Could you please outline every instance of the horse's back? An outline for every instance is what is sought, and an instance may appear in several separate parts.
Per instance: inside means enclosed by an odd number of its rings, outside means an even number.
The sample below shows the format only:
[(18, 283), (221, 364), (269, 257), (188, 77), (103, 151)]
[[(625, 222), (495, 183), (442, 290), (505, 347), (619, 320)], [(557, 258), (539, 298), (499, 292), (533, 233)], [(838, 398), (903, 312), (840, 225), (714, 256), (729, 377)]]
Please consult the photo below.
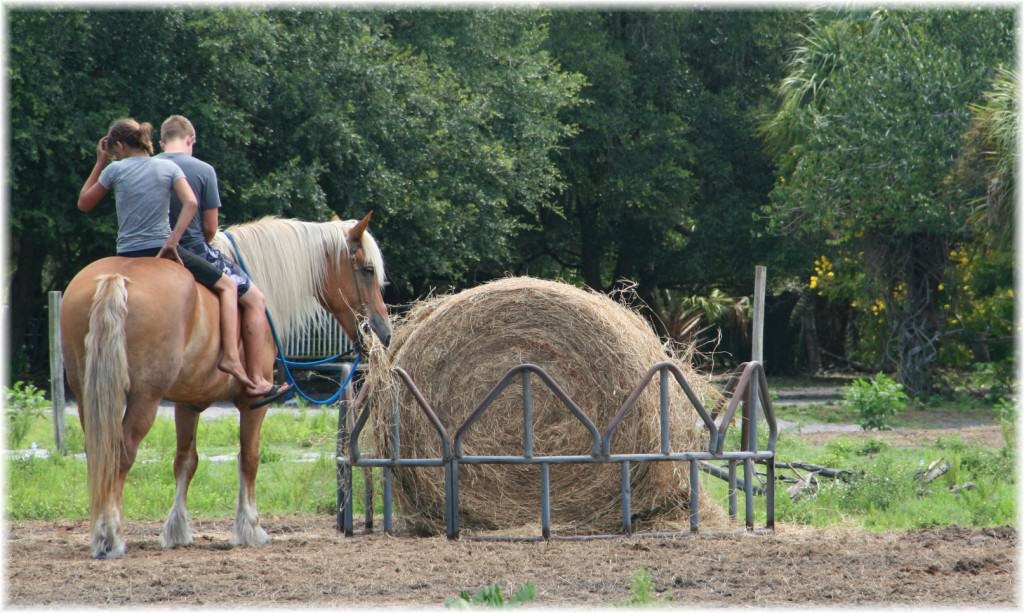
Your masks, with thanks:
[(68, 375), (73, 391), (77, 394), (85, 358), (85, 337), (89, 329), (90, 310), (100, 279), (108, 275), (124, 276), (127, 296), (127, 310), (124, 321), (124, 333), (127, 339), (127, 355), (133, 384), (166, 389), (180, 371), (188, 338), (194, 326), (198, 296), (192, 276), (184, 267), (173, 261), (151, 257), (136, 258), (108, 257), (91, 263), (73, 278), (64, 293), (61, 317), (61, 327)]

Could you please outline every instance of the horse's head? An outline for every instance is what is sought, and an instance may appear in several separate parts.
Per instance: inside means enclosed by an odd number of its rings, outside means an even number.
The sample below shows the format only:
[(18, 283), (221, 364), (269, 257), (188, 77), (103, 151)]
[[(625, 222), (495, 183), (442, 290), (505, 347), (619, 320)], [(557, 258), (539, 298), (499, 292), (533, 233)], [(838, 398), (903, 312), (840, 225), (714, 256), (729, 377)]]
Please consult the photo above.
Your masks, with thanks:
[(372, 216), (372, 212), (346, 230), (347, 249), (328, 275), (326, 297), (327, 307), (339, 322), (360, 353), (365, 353), (359, 334), (359, 319), (365, 318), (373, 332), (386, 347), (390, 344), (392, 330), (387, 309), (382, 297), (381, 288), (384, 278), (383, 262), (375, 241), (367, 229)]

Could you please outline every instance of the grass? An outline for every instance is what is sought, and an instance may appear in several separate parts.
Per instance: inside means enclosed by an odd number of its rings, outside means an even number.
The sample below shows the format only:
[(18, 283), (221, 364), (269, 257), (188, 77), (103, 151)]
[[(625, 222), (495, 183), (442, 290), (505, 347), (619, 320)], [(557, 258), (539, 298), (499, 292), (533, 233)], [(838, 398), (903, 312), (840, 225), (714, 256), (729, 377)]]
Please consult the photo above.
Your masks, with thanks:
[[(303, 513), (334, 514), (336, 507), (336, 482), (334, 458), (337, 411), (314, 409), (290, 414), (276, 413), (265, 418), (261, 440), (261, 464), (257, 480), (257, 493), (260, 511), (269, 514)], [(7, 518), (12, 519), (79, 519), (87, 516), (86, 465), (80, 458), (54, 454), (50, 457), (8, 461)], [(140, 519), (162, 519), (172, 505), (175, 486), (172, 469), (175, 447), (174, 421), (170, 418), (159, 416), (142, 444), (126, 485), (124, 509), (126, 517)], [(234, 514), (238, 485), (238, 460), (215, 462), (201, 460), (189, 491), (189, 512), (194, 517), (230, 517)], [(198, 449), (202, 457), (221, 455), (238, 456), (238, 418), (201, 419), (197, 435)], [(52, 427), (48, 419), (42, 419), (33, 425), (25, 439), (26, 448), (34, 441), (42, 448), (54, 449)], [(68, 420), (66, 436), (70, 455), (83, 453), (82, 433), (78, 420)], [(362, 471), (354, 471), (355, 500), (358, 511), (362, 498)], [(311, 461), (297, 462), (305, 454), (318, 454)]]
[(630, 596), (620, 604), (623, 606), (632, 606), (639, 607), (661, 605), (668, 605), (672, 601), (669, 594), (659, 595), (656, 588), (656, 584), (655, 580), (648, 569), (642, 567), (632, 575), (630, 582)]
[(463, 590), (457, 597), (445, 599), (445, 608), (465, 609), (483, 606), (494, 608), (514, 607), (528, 603), (536, 597), (536, 589), (533, 581), (528, 581), (506, 599), (499, 584), (493, 584), (483, 587), (475, 595)]
[[(870, 530), (902, 530), (948, 525), (979, 527), (1015, 524), (1016, 512), (1015, 460), (1012, 451), (993, 450), (963, 440), (957, 435), (943, 437), (920, 447), (895, 447), (878, 438), (838, 437), (823, 445), (809, 445), (798, 437), (784, 434), (779, 437), (776, 450), (779, 461), (799, 461), (855, 471), (856, 476), (848, 481), (819, 478), (820, 487), (816, 495), (793, 502), (785, 492), (785, 484), (778, 484), (776, 492), (776, 520), (781, 521), (821, 527), (840, 524), (854, 524)], [(914, 472), (943, 457), (951, 466), (950, 471), (927, 486), (918, 485)], [(711, 478), (702, 481), (702, 486), (725, 507), (727, 503), (727, 483)], [(759, 525), (765, 521), (763, 497), (755, 499), (755, 514)], [(729, 431), (727, 448), (738, 448), (738, 431)], [(975, 488), (954, 493), (950, 487), (974, 482)], [(761, 432), (762, 448), (767, 444), (767, 435)], [(743, 504), (741, 491), (738, 502), (741, 516)]]
[[(858, 476), (848, 482), (822, 479), (818, 495), (792, 502), (779, 483), (776, 499), (777, 521), (817, 526), (852, 524), (872, 530), (909, 529), (954, 524), (979, 527), (1016, 523), (1013, 451), (992, 450), (951, 436), (910, 448), (895, 447), (878, 438), (839, 437), (823, 445), (811, 445), (799, 437), (782, 433), (777, 446), (779, 461), (801, 461), (857, 471)], [(334, 514), (336, 481), (333, 457), (337, 412), (318, 409), (270, 414), (263, 425), (261, 466), (257, 482), (259, 509), (264, 514), (314, 513)], [(85, 462), (75, 457), (55, 457), (8, 461), (7, 518), (12, 519), (82, 519), (87, 513)], [(175, 441), (173, 419), (160, 417), (144, 441), (125, 492), (125, 516), (136, 519), (163, 519), (172, 502), (174, 490), (172, 467)], [(201, 461), (189, 493), (189, 512), (195, 517), (232, 517), (238, 485), (236, 460), (222, 462)], [(201, 419), (198, 437), (201, 455), (237, 455), (238, 418)], [(945, 458), (951, 465), (950, 471), (926, 487), (918, 486), (913, 473), (937, 458)], [(52, 429), (47, 418), (33, 424), (24, 443), (52, 449)], [(724, 506), (727, 500), (726, 483), (702, 474), (702, 487)], [(77, 420), (68, 420), (68, 440), (72, 453), (81, 452), (82, 434)], [(354, 512), (362, 514), (362, 471), (354, 471)], [(738, 449), (738, 427), (729, 431), (728, 449)], [(950, 487), (973, 481), (975, 488), (953, 494)], [(759, 524), (763, 524), (764, 503), (760, 496), (755, 501)], [(305, 454), (316, 454), (312, 461), (295, 461)], [(763, 446), (768, 433), (760, 431)], [(381, 502), (378, 494), (376, 505), (379, 514)]]

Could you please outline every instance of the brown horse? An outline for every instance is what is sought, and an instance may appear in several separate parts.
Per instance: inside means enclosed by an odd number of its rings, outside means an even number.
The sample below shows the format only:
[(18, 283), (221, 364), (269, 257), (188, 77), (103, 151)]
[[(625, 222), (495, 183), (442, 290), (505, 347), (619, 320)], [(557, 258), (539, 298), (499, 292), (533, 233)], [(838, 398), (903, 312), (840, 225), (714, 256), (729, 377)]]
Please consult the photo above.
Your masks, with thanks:
[[(69, 384), (79, 403), (79, 414), (86, 440), (92, 538), (91, 553), (94, 558), (122, 557), (127, 549), (119, 531), (124, 480), (134, 461), (138, 446), (153, 424), (161, 398), (175, 401), (177, 449), (174, 465), (176, 496), (159, 540), (165, 548), (193, 542), (186, 506), (187, 489), (197, 467), (196, 434), (200, 412), (216, 400), (233, 400), (240, 411), (239, 497), (231, 542), (244, 545), (266, 544), (270, 539), (259, 524), (255, 501), (255, 482), (259, 461), (259, 435), (267, 407), (249, 409), (254, 399), (245, 395), (239, 381), (217, 369), (221, 344), (217, 296), (195, 282), (183, 266), (167, 259), (108, 257), (92, 263), (75, 276), (65, 292), (61, 316), (64, 356)], [(361, 220), (315, 223), (269, 218), (229, 229), (257, 286), (262, 289), (282, 339), (304, 327), (321, 307), (333, 314), (357, 348), (362, 348), (358, 319), (366, 318), (372, 331), (387, 346), (392, 332), (381, 294), (384, 272), (380, 250), (367, 229), (370, 214)], [(220, 235), (215, 244), (233, 259), (231, 245)], [(262, 366), (267, 379), (273, 375), (272, 359)]]

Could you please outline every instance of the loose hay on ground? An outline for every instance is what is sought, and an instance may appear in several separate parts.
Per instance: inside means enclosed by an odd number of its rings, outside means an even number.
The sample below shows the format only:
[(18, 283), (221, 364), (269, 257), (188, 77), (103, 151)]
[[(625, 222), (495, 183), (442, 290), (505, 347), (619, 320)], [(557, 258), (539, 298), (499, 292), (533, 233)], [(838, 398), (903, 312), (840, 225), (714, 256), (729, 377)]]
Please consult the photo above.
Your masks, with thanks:
[[(369, 376), (378, 456), (392, 455), (386, 443), (394, 408), (400, 413), (400, 449), (402, 457), (441, 457), (436, 434), (403, 385), (399, 385), (390, 367), (400, 366), (409, 373), (451, 436), (510, 367), (525, 363), (541, 365), (602, 431), (653, 363), (674, 358), (672, 349), (662, 344), (642, 316), (605, 296), (561, 283), (520, 277), (498, 280), (463, 292), (421, 302), (397, 325), (389, 351), (375, 354)], [(460, 466), (460, 521), (465, 528), (500, 529), (537, 523), (539, 515), (539, 468), (535, 466)], [(579, 532), (612, 531), (622, 524), (617, 464), (558, 465), (551, 467), (551, 520), (559, 530)], [(688, 516), (688, 464), (659, 462), (632, 465), (632, 501), (635, 520), (642, 527), (673, 528)], [(538, 379), (534, 376), (534, 455), (590, 454), (591, 435)], [(490, 410), (475, 424), (463, 442), (465, 454), (518, 455), (522, 452), (522, 391), (518, 381), (504, 390)], [(441, 469), (404, 469), (396, 471), (396, 496), (403, 518), (413, 530), (438, 531), (444, 524), (444, 490)], [(613, 439), (612, 453), (656, 452), (660, 449), (659, 382), (653, 381)], [(672, 448), (677, 451), (706, 449), (707, 435), (685, 395), (674, 383), (670, 385)], [(718, 392), (682, 360), (675, 360), (706, 407), (719, 398)], [(699, 509), (702, 527), (720, 526), (726, 521), (722, 509), (702, 495)]]

